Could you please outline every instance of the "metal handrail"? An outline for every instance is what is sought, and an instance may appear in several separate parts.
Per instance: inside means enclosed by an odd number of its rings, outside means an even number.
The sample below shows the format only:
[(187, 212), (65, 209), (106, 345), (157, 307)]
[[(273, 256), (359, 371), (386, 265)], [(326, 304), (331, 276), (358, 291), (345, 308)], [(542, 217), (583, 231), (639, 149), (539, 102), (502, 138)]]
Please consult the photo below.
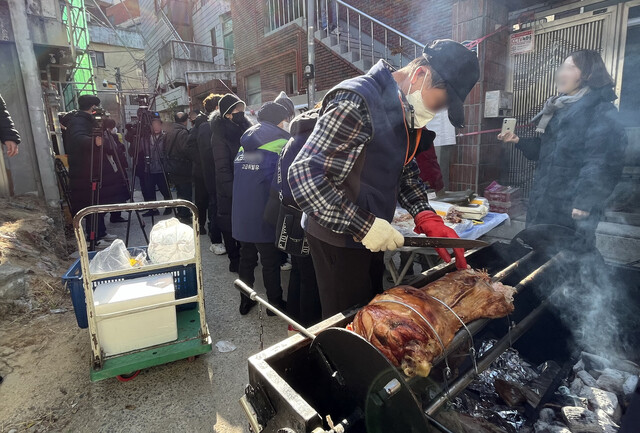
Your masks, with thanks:
[(177, 30), (173, 25), (168, 17), (162, 8), (160, 8), (159, 11), (163, 20), (167, 26), (170, 30), (176, 40), (177, 40), (183, 44), (182, 48), (186, 53), (187, 56), (190, 56), (190, 52), (188, 48), (185, 44)]
[(341, 0), (332, 0), (339, 4), (340, 4), (362, 16), (381, 26), (416, 45), (423, 47), (425, 44), (418, 41), (391, 27), (385, 24), (371, 16), (360, 10), (348, 4)]
[[(376, 53), (376, 42), (383, 44), (384, 54), (381, 52), (377, 55), (389, 62), (389, 42), (397, 40), (397, 46), (401, 51), (391, 56), (399, 55), (399, 66), (402, 67), (405, 55), (403, 45), (409, 48), (413, 44), (413, 58), (417, 57), (424, 44), (412, 38), (342, 0), (316, 0), (318, 6), (314, 19), (318, 29), (325, 33), (327, 38), (331, 37), (330, 21), (334, 21), (340, 30), (341, 7), (346, 8), (341, 12), (347, 16), (343, 18), (346, 23), (346, 38), (345, 42), (347, 52), (354, 52), (358, 60), (364, 61), (363, 54), (370, 58), (371, 64), (375, 63)], [(370, 38), (370, 53), (363, 53), (363, 44), (367, 45), (363, 40), (363, 33)], [(377, 41), (374, 25), (380, 26), (379, 31), (384, 32), (384, 42), (382, 42), (382, 34)], [(350, 16), (352, 12), (357, 14), (357, 24)], [(369, 27), (370, 34), (368, 36), (364, 28)], [(358, 33), (352, 42), (352, 33)], [(339, 30), (337, 39), (342, 43)], [(369, 26), (365, 22), (363, 27), (363, 20), (369, 20)], [(353, 32), (351, 28), (352, 24), (354, 27)], [(329, 18), (333, 15), (333, 20)]]

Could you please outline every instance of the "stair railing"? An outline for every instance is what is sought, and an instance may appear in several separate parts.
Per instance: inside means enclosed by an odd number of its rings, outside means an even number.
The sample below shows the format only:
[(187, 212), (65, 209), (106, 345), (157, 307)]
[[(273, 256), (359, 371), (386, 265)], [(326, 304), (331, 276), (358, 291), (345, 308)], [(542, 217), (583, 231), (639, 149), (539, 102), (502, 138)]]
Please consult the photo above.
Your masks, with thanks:
[[(399, 66), (403, 67), (403, 55), (412, 58), (418, 57), (418, 53), (422, 51), (424, 44), (414, 39), (341, 0), (316, 0), (316, 28), (322, 31), (328, 39), (335, 30), (339, 39), (341, 30), (340, 26), (341, 18), (346, 24), (346, 39), (347, 51), (351, 51), (354, 44), (352, 37), (352, 27), (356, 26), (354, 19), (357, 20), (357, 28), (354, 38), (357, 45), (353, 49), (358, 51), (360, 60), (362, 60), (363, 44), (363, 34), (369, 36), (371, 63), (375, 64), (376, 50), (375, 43), (378, 42), (383, 44), (384, 53), (379, 52), (378, 56), (388, 61), (393, 56), (399, 55)], [(363, 29), (363, 20), (365, 24)]]

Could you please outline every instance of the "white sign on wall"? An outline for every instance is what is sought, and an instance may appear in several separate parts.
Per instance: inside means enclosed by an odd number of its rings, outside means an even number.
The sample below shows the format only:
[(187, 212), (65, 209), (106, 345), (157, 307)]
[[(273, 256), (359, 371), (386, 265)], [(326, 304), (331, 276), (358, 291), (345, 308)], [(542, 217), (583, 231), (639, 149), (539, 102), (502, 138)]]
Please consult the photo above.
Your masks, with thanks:
[(533, 28), (519, 32), (510, 35), (510, 55), (514, 55), (523, 54), (533, 51), (535, 46), (535, 40)]

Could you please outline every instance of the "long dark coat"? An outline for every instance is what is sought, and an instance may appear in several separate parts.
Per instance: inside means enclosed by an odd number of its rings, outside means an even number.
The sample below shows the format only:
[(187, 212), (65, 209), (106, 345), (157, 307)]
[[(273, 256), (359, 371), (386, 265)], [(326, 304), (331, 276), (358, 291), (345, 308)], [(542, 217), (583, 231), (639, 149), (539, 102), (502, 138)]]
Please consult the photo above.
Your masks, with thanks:
[[(556, 224), (576, 230), (593, 244), (596, 227), (601, 218), (608, 198), (621, 176), (625, 148), (627, 140), (625, 131), (618, 119), (618, 112), (612, 102), (616, 97), (611, 88), (593, 89), (577, 102), (556, 111), (543, 134), (535, 138), (522, 138), (516, 146), (528, 159), (537, 161), (533, 187), (530, 194), (527, 218), (527, 225), (544, 224)], [(590, 212), (590, 217), (578, 222), (571, 217), (574, 208)]]

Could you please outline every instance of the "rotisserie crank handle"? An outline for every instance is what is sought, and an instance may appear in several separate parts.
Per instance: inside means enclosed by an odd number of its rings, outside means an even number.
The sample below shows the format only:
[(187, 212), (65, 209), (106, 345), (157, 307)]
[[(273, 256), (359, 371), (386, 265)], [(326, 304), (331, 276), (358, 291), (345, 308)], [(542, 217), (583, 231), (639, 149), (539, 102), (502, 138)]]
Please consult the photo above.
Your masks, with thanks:
[(239, 279), (234, 280), (234, 286), (252, 300), (260, 303), (291, 325), (299, 332), (312, 340), (315, 339), (315, 335), (310, 332), (304, 327), (259, 296), (254, 290)]

